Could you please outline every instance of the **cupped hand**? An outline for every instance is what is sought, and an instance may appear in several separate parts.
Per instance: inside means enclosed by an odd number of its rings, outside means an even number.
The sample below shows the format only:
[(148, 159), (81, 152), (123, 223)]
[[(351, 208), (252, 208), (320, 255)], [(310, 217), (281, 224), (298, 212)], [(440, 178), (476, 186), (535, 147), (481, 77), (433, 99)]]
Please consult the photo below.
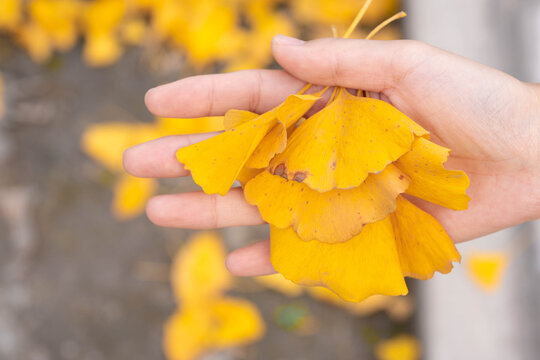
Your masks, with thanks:
[[(431, 140), (452, 150), (446, 166), (451, 169), (465, 170), (471, 181), (467, 194), (472, 198), (466, 211), (454, 211), (420, 200), (414, 201), (438, 219), (455, 242), (466, 241), (517, 224), (540, 217), (540, 86), (524, 83), (502, 72), (416, 41), (381, 41), (324, 39), (306, 42), (278, 35), (274, 39), (272, 46), (274, 57), (284, 70), (253, 70), (224, 74), (195, 76), (151, 89), (145, 99), (148, 109), (159, 117), (195, 117), (221, 115), (232, 108), (262, 113), (278, 105), (289, 95), (297, 92), (308, 82), (321, 85), (339, 86), (370, 91), (370, 96), (386, 100), (431, 132)], [(246, 203), (240, 188), (234, 188), (224, 197), (196, 192), (155, 196), (147, 204), (147, 214), (150, 220), (160, 226), (201, 229), (263, 224), (257, 208)], [(202, 140), (215, 134), (170, 136), (138, 145), (127, 150), (124, 155), (124, 165), (127, 172), (137, 177), (182, 177), (190, 174), (174, 157), (177, 149)], [(227, 259), (229, 270), (238, 275), (261, 275), (273, 272), (269, 254), (269, 244), (267, 240), (232, 252)]]

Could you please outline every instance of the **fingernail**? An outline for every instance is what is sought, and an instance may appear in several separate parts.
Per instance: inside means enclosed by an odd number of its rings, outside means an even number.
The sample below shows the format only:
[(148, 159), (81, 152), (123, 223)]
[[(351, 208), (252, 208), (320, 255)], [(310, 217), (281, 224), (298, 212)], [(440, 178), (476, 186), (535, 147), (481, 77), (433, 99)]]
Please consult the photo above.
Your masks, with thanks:
[(273, 39), (273, 43), (277, 45), (300, 45), (306, 42), (303, 42), (305, 41), (293, 37), (285, 36), (286, 35), (276, 34)]

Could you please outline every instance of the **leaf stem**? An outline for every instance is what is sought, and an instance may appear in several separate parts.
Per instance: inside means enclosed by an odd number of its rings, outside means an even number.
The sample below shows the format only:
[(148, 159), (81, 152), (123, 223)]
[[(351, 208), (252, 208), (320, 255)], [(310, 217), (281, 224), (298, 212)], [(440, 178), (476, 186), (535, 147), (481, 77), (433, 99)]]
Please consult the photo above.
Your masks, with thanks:
[(387, 19), (381, 23), (375, 28), (371, 31), (365, 39), (368, 40), (372, 38), (374, 36), (381, 30), (385, 27), (392, 22), (396, 20), (404, 17), (408, 15), (404, 11), (400, 11), (400, 12)]
[(345, 39), (349, 38), (349, 37), (358, 25), (365, 14), (368, 8), (371, 4), (373, 0), (366, 0), (362, 8), (358, 13), (353, 21), (347, 30), (343, 37)]

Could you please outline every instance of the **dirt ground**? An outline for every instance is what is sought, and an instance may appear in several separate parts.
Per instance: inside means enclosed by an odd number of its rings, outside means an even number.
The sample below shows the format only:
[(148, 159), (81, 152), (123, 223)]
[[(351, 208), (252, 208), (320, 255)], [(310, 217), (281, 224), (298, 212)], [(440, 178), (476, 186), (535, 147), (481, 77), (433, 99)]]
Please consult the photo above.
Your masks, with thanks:
[[(0, 359), (26, 360), (73, 359), (87, 360), (116, 359), (164, 359), (161, 348), (162, 326), (175, 307), (170, 287), (161, 275), (170, 262), (172, 253), (190, 234), (185, 230), (156, 228), (143, 215), (132, 221), (118, 222), (110, 216), (112, 175), (80, 151), (80, 135), (89, 124), (107, 121), (153, 121), (142, 100), (145, 92), (151, 86), (187, 75), (181, 58), (174, 54), (160, 54), (151, 59), (140, 50), (132, 49), (114, 66), (103, 69), (90, 69), (81, 62), (79, 49), (57, 57), (47, 65), (37, 66), (3, 39), (0, 43), (0, 67), (5, 83), (6, 115), (0, 123)], [(373, 342), (401, 331), (413, 331), (413, 322), (395, 323), (382, 313), (363, 318), (355, 317), (342, 310), (306, 297), (292, 299), (259, 287), (251, 280), (242, 280), (233, 294), (253, 300), (261, 310), (267, 326), (267, 334), (261, 341), (248, 347), (207, 355), (207, 359), (372, 359)], [(299, 305), (313, 317), (315, 326), (311, 334), (300, 334), (286, 330), (276, 324), (275, 313), (279, 305)], [(265, 236), (266, 228), (228, 229), (223, 231), (229, 248), (235, 248)], [(189, 179), (174, 179), (163, 183), (162, 191), (183, 191), (195, 188)]]

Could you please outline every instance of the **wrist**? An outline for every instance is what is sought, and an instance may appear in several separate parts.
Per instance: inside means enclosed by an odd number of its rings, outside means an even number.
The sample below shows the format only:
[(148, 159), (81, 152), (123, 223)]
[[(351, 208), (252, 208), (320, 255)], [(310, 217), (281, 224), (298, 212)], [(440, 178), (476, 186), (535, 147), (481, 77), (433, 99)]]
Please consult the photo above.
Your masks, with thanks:
[(540, 83), (529, 83), (528, 85), (532, 90), (532, 106), (531, 135), (532, 140), (531, 142), (533, 157), (533, 167), (531, 170), (531, 176), (533, 177), (533, 181), (536, 185), (533, 188), (532, 198), (534, 202), (533, 208), (535, 212), (532, 219), (536, 219), (540, 218)]

